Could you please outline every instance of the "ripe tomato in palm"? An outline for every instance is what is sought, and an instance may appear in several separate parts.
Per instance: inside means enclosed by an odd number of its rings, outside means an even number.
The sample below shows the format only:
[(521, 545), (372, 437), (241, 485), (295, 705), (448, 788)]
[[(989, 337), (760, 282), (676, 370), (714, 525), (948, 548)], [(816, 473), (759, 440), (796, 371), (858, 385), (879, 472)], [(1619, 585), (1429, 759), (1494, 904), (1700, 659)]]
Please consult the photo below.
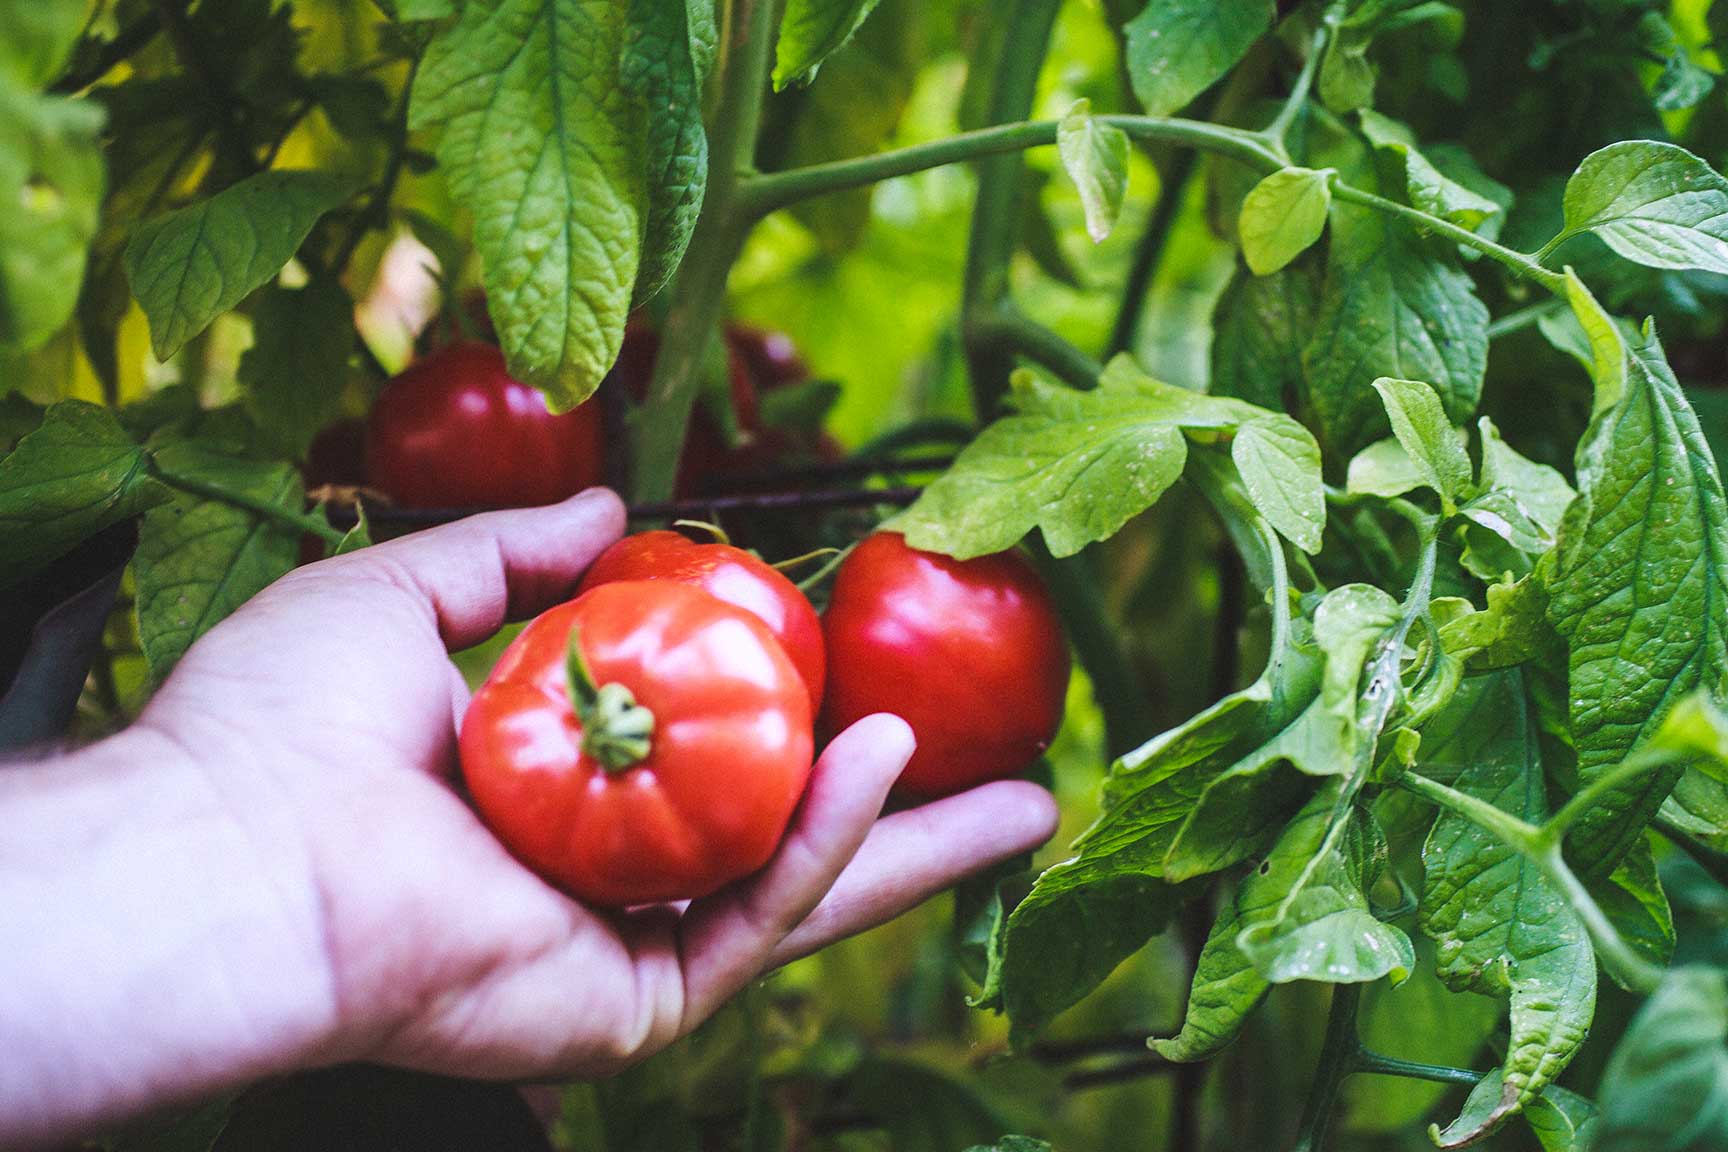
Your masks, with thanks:
[(820, 708), (825, 676), (825, 655), (821, 621), (806, 597), (786, 576), (748, 551), (720, 542), (697, 543), (674, 531), (643, 532), (620, 540), (601, 554), (585, 575), (578, 591), (625, 580), (673, 580), (701, 588), (721, 600), (752, 612), (768, 627), (797, 668), (808, 689), (813, 713)]
[(513, 854), (546, 879), (583, 901), (613, 907), (700, 897), (759, 869), (773, 855), (808, 780), (813, 750), (810, 703), (803, 679), (767, 628), (755, 615), (689, 585), (663, 580), (604, 584), (535, 618), (511, 645), (477, 693), (460, 727), (460, 756), (467, 785), (485, 822)]
[(935, 798), (1023, 771), (1047, 748), (1059, 724), (1071, 665), (1056, 610), (1035, 570), (1018, 554), (1007, 552), (962, 561), (910, 548), (900, 534), (882, 531), (861, 542), (840, 566), (823, 620), (828, 659), (824, 722), (834, 732), (873, 712), (894, 712), (911, 724), (918, 746), (898, 783), (902, 792)]
[(599, 407), (592, 401), (559, 416), (549, 412), (542, 394), (509, 376), (501, 350), (486, 344), (464, 342), (447, 345), (409, 367), (386, 385), (368, 419), (365, 448), (368, 484), (408, 507), (528, 506), (554, 502), (602, 481), (603, 441)]

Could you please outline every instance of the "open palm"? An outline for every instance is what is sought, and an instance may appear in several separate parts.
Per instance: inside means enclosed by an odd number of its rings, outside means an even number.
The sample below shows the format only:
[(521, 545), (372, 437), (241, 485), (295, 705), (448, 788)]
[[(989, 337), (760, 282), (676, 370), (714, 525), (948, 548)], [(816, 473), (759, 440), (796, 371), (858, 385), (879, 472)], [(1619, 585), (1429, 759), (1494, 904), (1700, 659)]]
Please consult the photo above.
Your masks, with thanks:
[(1003, 782), (877, 820), (885, 796), (913, 748), (911, 732), (893, 716), (868, 717), (837, 738), (822, 756), (783, 845), (764, 871), (687, 907), (602, 914), (571, 900), (519, 865), (485, 829), (457, 792), (456, 730), (468, 690), (446, 655), (567, 597), (586, 565), (623, 530), (623, 510), (612, 494), (596, 491), (549, 508), (488, 514), (301, 569), (258, 596), (189, 651), (139, 722), (185, 748), (277, 876), (282, 912), (316, 961), (269, 972), (227, 972), (226, 980), (308, 980), (328, 1010), (318, 1054), (328, 1059), (364, 1057), (451, 1073), (504, 1077), (606, 1074), (685, 1034), (763, 970), (891, 917), (976, 869), (1034, 847), (1055, 828), (1050, 796), (1029, 783)]

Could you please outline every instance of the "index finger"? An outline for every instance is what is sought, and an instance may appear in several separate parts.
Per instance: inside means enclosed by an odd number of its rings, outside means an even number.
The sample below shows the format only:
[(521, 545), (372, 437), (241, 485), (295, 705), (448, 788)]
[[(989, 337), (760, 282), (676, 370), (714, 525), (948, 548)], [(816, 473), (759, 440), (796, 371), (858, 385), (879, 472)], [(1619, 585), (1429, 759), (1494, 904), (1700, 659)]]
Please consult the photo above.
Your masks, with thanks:
[(488, 639), (507, 621), (535, 614), (566, 598), (593, 560), (624, 533), (625, 509), (615, 492), (596, 487), (555, 505), (478, 514), (450, 524), (412, 534), (325, 562), (332, 574), (381, 580), (408, 592), (429, 611), (446, 646), (454, 651)]

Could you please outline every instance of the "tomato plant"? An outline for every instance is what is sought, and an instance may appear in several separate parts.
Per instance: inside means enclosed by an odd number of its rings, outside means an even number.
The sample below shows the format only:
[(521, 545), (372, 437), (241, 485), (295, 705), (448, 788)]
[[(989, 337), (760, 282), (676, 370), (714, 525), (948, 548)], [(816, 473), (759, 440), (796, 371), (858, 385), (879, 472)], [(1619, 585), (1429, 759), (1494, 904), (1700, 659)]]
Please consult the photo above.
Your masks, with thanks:
[(806, 684), (768, 629), (755, 615), (682, 582), (622, 582), (602, 585), (535, 619), (506, 651), (464, 718), (460, 740), (464, 777), (482, 815), (509, 848), (543, 875), (579, 898), (609, 907), (700, 897), (760, 868), (773, 853), (803, 789), (812, 761), (811, 714)]
[[(1728, 1060), (1728, 778), (1720, 707), (1728, 682), (1728, 513), (1716, 453), (1728, 440), (1728, 91), (1721, 83), (1725, 0), (954, 0), (632, 0), (0, 0), (0, 542), (0, 595), (12, 595), (111, 530), (140, 539), (101, 641), (69, 730), (90, 736), (127, 723), (196, 637), (291, 568), (303, 535), (328, 553), (444, 515), (372, 500), (319, 431), (364, 415), (377, 429), (459, 381), (435, 347), (463, 334), (497, 340), (479, 374), (524, 404), (529, 432), (463, 416), (451, 457), (379, 486), (409, 505), (550, 500), (607, 472), (645, 529), (685, 517), (772, 530), (777, 555), (860, 544), (842, 574), (807, 581), (830, 612), (830, 716), (893, 703), (926, 738), (911, 784), (928, 794), (1025, 766), (1055, 723), (1061, 644), (1046, 621), (974, 630), (959, 572), (1037, 568), (1075, 659), (1060, 727), (1043, 755), (1066, 818), (1061, 842), (873, 935), (788, 970), (677, 1050), (602, 1088), (567, 1090), (566, 1146), (935, 1149), (1001, 1147), (1349, 1150), (1475, 1146), (1591, 1152), (1728, 1146), (1714, 1092)], [(891, 548), (912, 559), (919, 642), (849, 661), (861, 565)]]
[(619, 581), (669, 580), (698, 587), (721, 600), (751, 612), (766, 625), (792, 661), (808, 689), (813, 717), (821, 706), (827, 669), (821, 621), (805, 596), (788, 578), (757, 556), (724, 542), (697, 543), (676, 532), (661, 530), (627, 536), (602, 553), (582, 579), (581, 591)]
[(1011, 551), (962, 561), (909, 548), (898, 533), (880, 532), (861, 542), (840, 566), (822, 623), (830, 660), (826, 726), (836, 732), (874, 711), (900, 714), (913, 728), (919, 745), (898, 783), (903, 792), (938, 797), (1023, 772), (1047, 749), (1060, 721), (1069, 673), (1069, 657), (1055, 608), (1034, 570)]

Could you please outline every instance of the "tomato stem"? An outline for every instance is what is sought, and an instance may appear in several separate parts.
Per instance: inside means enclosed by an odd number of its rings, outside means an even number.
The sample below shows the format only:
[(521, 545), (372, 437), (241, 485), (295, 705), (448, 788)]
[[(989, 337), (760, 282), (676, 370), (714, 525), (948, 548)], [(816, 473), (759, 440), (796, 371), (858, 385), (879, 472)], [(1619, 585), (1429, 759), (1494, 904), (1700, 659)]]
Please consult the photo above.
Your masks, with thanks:
[(572, 626), (568, 638), (567, 670), (569, 696), (582, 730), (582, 753), (598, 762), (608, 774), (618, 774), (643, 761), (650, 753), (655, 720), (652, 712), (636, 702), (632, 693), (625, 685), (616, 682), (597, 685), (580, 647), (578, 626)]
[(707, 534), (713, 541), (723, 545), (731, 545), (731, 539), (722, 527), (713, 522), (688, 518), (680, 518), (673, 521), (673, 526), (677, 528), (685, 528), (697, 530)]

